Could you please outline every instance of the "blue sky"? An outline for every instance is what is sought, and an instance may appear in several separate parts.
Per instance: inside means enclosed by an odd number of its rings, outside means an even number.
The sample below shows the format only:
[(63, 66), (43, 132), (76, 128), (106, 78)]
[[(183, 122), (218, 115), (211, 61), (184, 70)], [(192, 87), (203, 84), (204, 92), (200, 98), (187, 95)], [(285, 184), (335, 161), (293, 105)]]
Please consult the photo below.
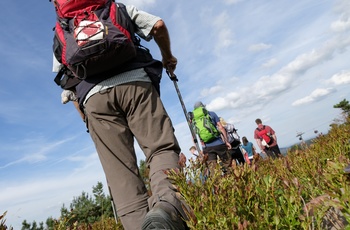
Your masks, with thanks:
[[(350, 68), (350, 2), (346, 0), (263, 1), (255, 0), (241, 0), (193, 1), (129, 0), (124, 2), (164, 18), (170, 32), (173, 52), (178, 59), (177, 74), (179, 80), (178, 84), (188, 111), (192, 110), (195, 102), (200, 99), (208, 108), (235, 125), (241, 137), (245, 136), (252, 142), (256, 117), (275, 129), (280, 147), (286, 147), (298, 142), (297, 133), (304, 132), (304, 139), (315, 137), (315, 130), (326, 133), (331, 122), (340, 116), (340, 111), (332, 106), (345, 98), (349, 100)], [(0, 1), (2, 29), (0, 33), (1, 66), (0, 103), (0, 213), (7, 211), (7, 224), (19, 229), (23, 220), (41, 222), (50, 216), (58, 217), (63, 204), (69, 205), (73, 197), (79, 196), (83, 190), (91, 194), (92, 187), (99, 181), (105, 182), (105, 177), (93, 144), (72, 103), (62, 105), (60, 99), (61, 89), (52, 81), (55, 75), (52, 71), (52, 40), (55, 17), (53, 6), (47, 0), (34, 6), (30, 1)], [(190, 157), (188, 149), (192, 145), (191, 136), (173, 84), (164, 72), (161, 87), (161, 97), (176, 129), (176, 133), (184, 153)], [(150, 48), (156, 58), (160, 58), (159, 50), (152, 41), (142, 43)], [(145, 159), (137, 146), (138, 159)]]

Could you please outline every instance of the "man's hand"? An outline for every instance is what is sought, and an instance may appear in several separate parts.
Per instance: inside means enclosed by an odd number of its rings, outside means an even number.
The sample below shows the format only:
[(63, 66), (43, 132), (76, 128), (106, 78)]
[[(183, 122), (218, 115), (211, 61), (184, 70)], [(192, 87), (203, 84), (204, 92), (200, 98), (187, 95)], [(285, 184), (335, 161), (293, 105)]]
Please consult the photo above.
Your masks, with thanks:
[(162, 63), (163, 61), (163, 67), (168, 71), (171, 76), (173, 76), (174, 72), (176, 68), (177, 62), (177, 58), (176, 58), (173, 56), (171, 56), (171, 57), (167, 59), (166, 57), (163, 57)]
[(63, 90), (61, 94), (61, 102), (64, 104), (68, 103), (70, 101), (77, 101), (77, 98), (74, 92), (70, 90)]
[(81, 117), (84, 122), (85, 122), (85, 117), (84, 113), (80, 110), (80, 106), (79, 105), (78, 100), (75, 93), (73, 91), (69, 90), (63, 90), (63, 92), (61, 94), (61, 102), (64, 104), (69, 103), (67, 102), (72, 101), (74, 105)]

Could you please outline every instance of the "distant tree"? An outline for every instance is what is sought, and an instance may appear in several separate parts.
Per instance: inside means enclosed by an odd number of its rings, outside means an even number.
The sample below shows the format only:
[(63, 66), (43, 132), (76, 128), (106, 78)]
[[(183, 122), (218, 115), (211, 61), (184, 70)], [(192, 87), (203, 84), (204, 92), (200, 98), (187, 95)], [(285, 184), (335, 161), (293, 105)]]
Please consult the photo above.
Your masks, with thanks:
[(22, 226), (21, 230), (29, 230), (31, 226), (30, 222), (29, 224), (25, 219), (23, 222), (22, 220)]
[(95, 222), (97, 218), (96, 207), (95, 207), (93, 199), (89, 196), (89, 194), (83, 191), (81, 195), (77, 197), (75, 197), (70, 205), (71, 213), (75, 216), (71, 219), (80, 223), (86, 223), (86, 224)]
[(31, 226), (30, 229), (31, 230), (39, 230), (39, 226), (38, 228), (36, 221), (33, 221)]
[(44, 226), (43, 222), (39, 222), (39, 227), (36, 221), (31, 222), (33, 223), (28, 223), (25, 219), (22, 223), (22, 225), (21, 230), (44, 230)]
[(97, 182), (97, 185), (93, 187), (92, 191), (95, 198), (95, 202), (98, 204), (103, 203), (101, 202), (105, 199), (105, 195), (103, 191), (103, 184), (101, 182)]
[(55, 228), (54, 223), (55, 225), (55, 221), (52, 217), (48, 217), (50, 218), (47, 218), (46, 223), (47, 230), (54, 230)]
[(36, 221), (33, 221), (31, 225), (30, 230), (36, 230), (37, 226)]
[(72, 226), (74, 223), (90, 225), (100, 220), (105, 217), (114, 217), (111, 202), (110, 196), (106, 196), (103, 191), (103, 184), (99, 181), (96, 186), (93, 186), (93, 197), (89, 196), (89, 194), (83, 191), (81, 195), (73, 198), (72, 202), (70, 205), (70, 211), (63, 205), (61, 209), (61, 215), (60, 219), (62, 219), (66, 222), (68, 226)]
[(95, 198), (95, 205), (99, 210), (99, 216), (104, 217), (112, 217), (114, 216), (112, 207), (111, 202), (110, 196), (108, 194), (107, 197), (104, 193), (103, 188), (103, 184), (100, 182), (98, 182), (96, 186), (93, 186), (93, 194)]
[(66, 207), (65, 208), (65, 204), (63, 204), (60, 211), (61, 211), (61, 214), (60, 219), (64, 219), (69, 218), (70, 214), (70, 213)]
[[(93, 197), (89, 196), (89, 194), (83, 191), (81, 195), (73, 198), (72, 202), (69, 206), (69, 209), (63, 204), (61, 208), (61, 215), (59, 219), (61, 221), (57, 221), (51, 217), (47, 218), (46, 223), (46, 230), (54, 230), (59, 225), (59, 229), (68, 229), (72, 228), (74, 224), (91, 226), (94, 223), (100, 220), (105, 217), (109, 217), (114, 218), (113, 210), (111, 203), (111, 199), (109, 195), (105, 195), (103, 191), (103, 184), (99, 181), (96, 186), (93, 186)], [(32, 224), (30, 224), (25, 219), (22, 223), (22, 230), (44, 230), (44, 226), (43, 222), (39, 222), (39, 226), (34, 220)]]
[(343, 114), (347, 116), (349, 116), (350, 114), (350, 105), (348, 100), (344, 99), (337, 104), (332, 107), (336, 108), (340, 108), (341, 109)]

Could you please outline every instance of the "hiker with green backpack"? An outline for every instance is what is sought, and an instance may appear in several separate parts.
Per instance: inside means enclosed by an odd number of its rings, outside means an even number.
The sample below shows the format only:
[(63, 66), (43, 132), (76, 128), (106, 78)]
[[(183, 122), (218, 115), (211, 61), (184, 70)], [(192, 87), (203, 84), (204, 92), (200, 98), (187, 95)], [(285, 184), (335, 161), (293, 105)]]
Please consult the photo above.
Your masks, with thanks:
[(230, 143), (229, 143), (225, 128), (222, 125), (218, 116), (215, 112), (207, 110), (205, 106), (202, 102), (199, 101), (194, 104), (193, 117), (192, 121), (196, 132), (199, 137), (204, 144), (203, 152), (207, 157), (207, 163), (210, 171), (214, 170), (217, 164), (218, 157), (220, 158), (223, 167), (223, 171), (229, 170), (231, 165), (232, 160), (231, 156), (228, 151), (231, 147)]

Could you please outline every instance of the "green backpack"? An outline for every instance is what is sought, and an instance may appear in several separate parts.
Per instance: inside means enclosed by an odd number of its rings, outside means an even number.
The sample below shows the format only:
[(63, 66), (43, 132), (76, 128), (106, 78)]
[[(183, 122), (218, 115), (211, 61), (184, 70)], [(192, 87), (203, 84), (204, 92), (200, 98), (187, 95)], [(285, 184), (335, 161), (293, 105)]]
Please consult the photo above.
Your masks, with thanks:
[(219, 137), (220, 136), (220, 132), (218, 131), (216, 127), (213, 123), (211, 118), (207, 110), (203, 107), (199, 107), (193, 110), (193, 121), (195, 126), (196, 132), (202, 140), (202, 141), (206, 143), (211, 141)]

